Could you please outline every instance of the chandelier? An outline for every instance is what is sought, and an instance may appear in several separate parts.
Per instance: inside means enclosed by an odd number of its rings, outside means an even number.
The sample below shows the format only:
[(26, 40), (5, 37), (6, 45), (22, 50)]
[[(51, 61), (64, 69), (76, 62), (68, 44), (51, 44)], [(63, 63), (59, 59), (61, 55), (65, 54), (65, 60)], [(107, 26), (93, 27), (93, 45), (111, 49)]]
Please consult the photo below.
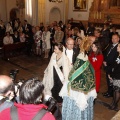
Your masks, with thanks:
[(49, 2), (53, 2), (60, 3), (64, 0), (49, 0)]

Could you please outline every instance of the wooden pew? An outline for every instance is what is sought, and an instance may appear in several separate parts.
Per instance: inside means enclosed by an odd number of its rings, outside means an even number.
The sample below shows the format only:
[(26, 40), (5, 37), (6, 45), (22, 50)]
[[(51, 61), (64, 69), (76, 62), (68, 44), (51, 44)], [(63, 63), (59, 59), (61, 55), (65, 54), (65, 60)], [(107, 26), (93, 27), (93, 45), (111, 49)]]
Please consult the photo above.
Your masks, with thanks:
[(21, 54), (22, 53), (23, 53), (24, 48), (25, 50), (25, 43), (19, 43), (21, 42), (17, 43), (5, 45), (3, 45), (3, 58), (6, 59), (7, 58), (8, 60), (8, 58), (16, 56)]

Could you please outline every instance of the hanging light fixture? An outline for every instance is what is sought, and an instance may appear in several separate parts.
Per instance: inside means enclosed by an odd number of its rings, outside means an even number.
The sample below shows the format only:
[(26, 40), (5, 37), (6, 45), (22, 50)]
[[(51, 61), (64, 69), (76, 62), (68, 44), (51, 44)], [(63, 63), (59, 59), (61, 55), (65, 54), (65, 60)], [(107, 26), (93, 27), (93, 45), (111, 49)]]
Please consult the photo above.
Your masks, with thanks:
[(64, 0), (49, 0), (49, 2), (53, 2), (60, 3)]

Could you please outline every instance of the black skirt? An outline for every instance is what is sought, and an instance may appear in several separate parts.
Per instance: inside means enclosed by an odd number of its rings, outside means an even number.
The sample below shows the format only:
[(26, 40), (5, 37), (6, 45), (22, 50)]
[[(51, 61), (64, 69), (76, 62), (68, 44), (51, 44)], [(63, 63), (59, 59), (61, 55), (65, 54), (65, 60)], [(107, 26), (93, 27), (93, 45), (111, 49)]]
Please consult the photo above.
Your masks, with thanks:
[(52, 92), (52, 96), (56, 99), (58, 103), (62, 103), (63, 99), (62, 101), (62, 97), (59, 96), (59, 93), (63, 85), (54, 67), (53, 68), (53, 73), (54, 85), (51, 91)]

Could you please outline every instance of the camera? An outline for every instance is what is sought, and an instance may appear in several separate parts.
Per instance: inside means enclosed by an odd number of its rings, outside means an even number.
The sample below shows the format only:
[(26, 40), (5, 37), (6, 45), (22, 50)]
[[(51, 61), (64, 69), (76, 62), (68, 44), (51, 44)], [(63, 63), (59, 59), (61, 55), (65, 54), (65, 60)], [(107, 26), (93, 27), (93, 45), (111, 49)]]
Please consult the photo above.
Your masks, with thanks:
[(24, 81), (24, 79), (19, 79), (21, 80), (16, 81), (16, 76), (19, 72), (19, 70), (18, 69), (12, 70), (14, 69), (10, 70), (10, 73), (9, 74), (13, 81), (14, 85), (14, 89), (15, 97), (17, 93), (20, 88), (20, 87)]
[[(22, 85), (25, 80), (23, 79), (16, 80), (16, 76), (18, 72), (19, 74), (19, 70), (17, 69), (13, 70), (13, 68), (10, 72), (10, 77), (12, 78), (14, 85), (14, 94), (16, 97), (18, 93), (21, 85)], [(43, 104), (47, 105), (48, 106), (47, 111), (49, 111), (53, 113), (54, 113), (55, 109), (56, 109), (57, 101), (52, 97), (48, 95), (44, 95), (46, 96), (42, 95), (44, 96), (43, 99)], [(35, 79), (38, 79), (36, 76)]]
[(14, 82), (16, 80), (16, 76), (19, 71), (20, 70), (16, 69), (14, 70), (10, 70), (10, 76)]
[(56, 106), (57, 102), (54, 98), (48, 95), (45, 95), (44, 101), (47, 106), (48, 106), (47, 110), (51, 112), (53, 111)]
[(62, 120), (62, 115), (59, 107), (56, 100), (52, 97), (48, 95), (45, 95), (44, 98), (43, 102), (44, 101), (43, 103), (48, 106), (47, 111), (51, 112), (54, 116), (56, 119), (57, 120)]

